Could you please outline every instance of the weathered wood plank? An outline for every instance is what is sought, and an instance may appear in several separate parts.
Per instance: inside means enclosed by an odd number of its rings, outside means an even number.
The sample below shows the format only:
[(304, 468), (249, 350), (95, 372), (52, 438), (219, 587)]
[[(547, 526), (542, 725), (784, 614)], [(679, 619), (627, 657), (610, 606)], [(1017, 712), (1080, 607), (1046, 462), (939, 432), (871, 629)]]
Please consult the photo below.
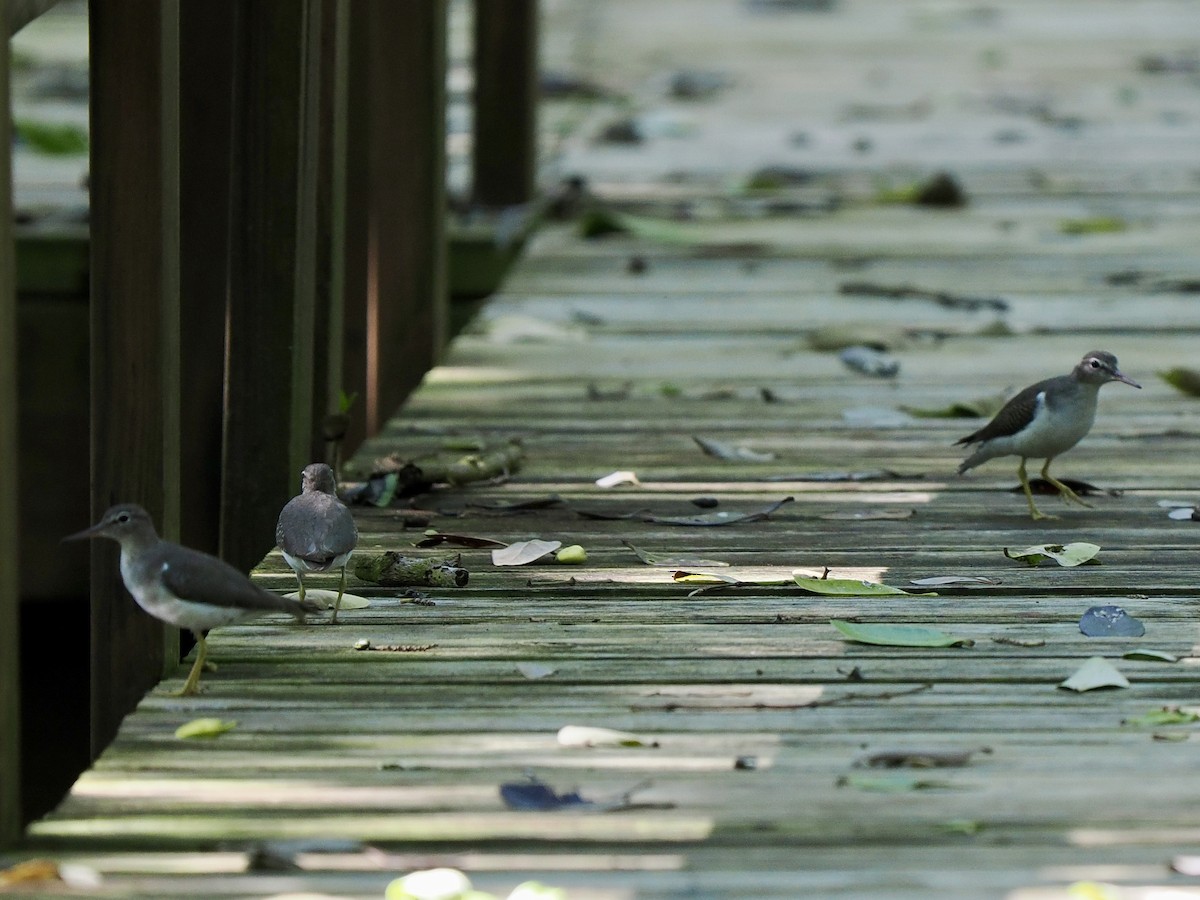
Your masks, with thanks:
[[(22, 824), (20, 648), (19, 643), (20, 566), (18, 508), (18, 492), (14, 488), (0, 495), (0, 557), (10, 561), (0, 571), (0, 734), (5, 735), (0, 745), (0, 846), (6, 846), (20, 837)], [(0, 456), (9, 472), (16, 468), (18, 456), (17, 312), (14, 275), (15, 269), (15, 248), (11, 222), (11, 124), (7, 117), (0, 124)], [(6, 40), (0, 51), (0, 96), (6, 109), (10, 106), (9, 64), (9, 46)], [(11, 11), (6, 3), (0, 3), (0, 33), (9, 34)]]

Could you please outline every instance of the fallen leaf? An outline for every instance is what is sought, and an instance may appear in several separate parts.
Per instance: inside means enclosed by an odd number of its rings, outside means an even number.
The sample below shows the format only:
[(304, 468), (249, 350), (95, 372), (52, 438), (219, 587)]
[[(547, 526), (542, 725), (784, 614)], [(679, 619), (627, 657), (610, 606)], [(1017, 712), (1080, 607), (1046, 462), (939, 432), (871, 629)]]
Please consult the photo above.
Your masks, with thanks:
[[(333, 609), (337, 598), (337, 591), (322, 589), (307, 588), (305, 595), (306, 599), (312, 600), (323, 604), (326, 609)], [(370, 600), (365, 597), (345, 592), (342, 596), (340, 609), (344, 610), (369, 608), (371, 604)], [(299, 600), (299, 591), (284, 595), (290, 599)]]
[(1004, 548), (1003, 552), (1007, 558), (1023, 561), (1034, 567), (1047, 558), (1053, 559), (1062, 567), (1072, 567), (1087, 563), (1094, 559), (1101, 548), (1097, 545), (1086, 542), (1073, 542), (1063, 545), (1059, 544), (1037, 545), (1014, 551)]
[(575, 544), (563, 548), (556, 553), (555, 558), (558, 563), (562, 564), (577, 565), (585, 563), (588, 558), (586, 551), (581, 545)]
[(1105, 657), (1093, 656), (1084, 662), (1076, 672), (1059, 684), (1059, 688), (1080, 692), (1103, 688), (1126, 688), (1130, 686), (1129, 682)]
[(629, 732), (600, 727), (567, 725), (560, 728), (557, 734), (557, 741), (561, 746), (575, 748), (601, 748), (605, 747), (640, 748), (658, 748), (659, 742)]
[(796, 584), (804, 590), (816, 594), (839, 596), (893, 596), (897, 595), (912, 596), (939, 596), (934, 592), (915, 594), (902, 589), (879, 583), (852, 579), (832, 579), (811, 576), (795, 570), (793, 577)]
[(1161, 651), (1139, 649), (1128, 651), (1122, 654), (1122, 658), (1143, 661), (1154, 661), (1159, 662), (1174, 663), (1179, 661), (1179, 657), (1169, 653)]
[(1151, 739), (1155, 741), (1166, 742), (1181, 742), (1189, 740), (1190, 736), (1190, 732), (1184, 731), (1178, 731), (1176, 732), (1156, 732), (1151, 734)]
[(1190, 396), (1200, 396), (1200, 370), (1183, 367), (1175, 367), (1158, 373), (1161, 379), (1178, 390)]
[(562, 545), (562, 541), (549, 541), (537, 539), (515, 542), (505, 547), (493, 550), (491, 555), (493, 564), (497, 566), (519, 566), (528, 564), (538, 560), (558, 550)]
[(632, 471), (617, 471), (600, 478), (595, 481), (596, 486), (603, 488), (610, 488), (626, 484), (637, 485), (641, 484), (636, 474)]
[[(721, 573), (694, 572), (685, 570), (677, 570), (672, 573), (672, 577), (675, 582), (686, 583), (741, 585), (749, 583), (734, 576)], [(787, 583), (785, 582), (773, 582), (777, 583)]]
[(787, 503), (794, 502), (794, 497), (789, 496), (759, 509), (741, 513), (726, 511), (720, 511), (690, 516), (675, 517), (648, 515), (642, 520), (649, 523), (687, 526), (721, 526), (758, 521), (766, 518)]
[(1008, 401), (1008, 392), (975, 398), (971, 400), (953, 402), (944, 407), (930, 408), (901, 405), (900, 409), (916, 418), (988, 418), (995, 414)]
[(1137, 717), (1123, 719), (1121, 723), (1124, 726), (1137, 727), (1158, 727), (1172, 725), (1192, 724), (1200, 721), (1200, 714), (1190, 709), (1185, 709), (1178, 707), (1164, 707), (1147, 712)]
[(586, 519), (606, 521), (633, 520), (642, 520), (651, 513), (648, 507), (640, 507), (635, 509), (617, 513), (598, 510), (575, 508), (576, 514)]
[(972, 835), (976, 834), (982, 831), (984, 827), (983, 823), (976, 820), (964, 819), (952, 819), (938, 824), (938, 828), (943, 831), (949, 833)]
[(995, 643), (1026, 648), (1042, 647), (1046, 645), (1045, 639), (1025, 639), (1002, 636), (991, 638)]
[(548, 677), (556, 673), (557, 669), (549, 664), (534, 662), (521, 662), (516, 665), (517, 671), (526, 678), (532, 680), (536, 680)]
[(1064, 234), (1078, 235), (1118, 233), (1127, 230), (1128, 226), (1124, 219), (1113, 216), (1097, 216), (1084, 218), (1070, 218), (1059, 221), (1059, 231)]
[(884, 378), (892, 378), (898, 374), (900, 367), (900, 362), (890, 355), (864, 345), (857, 345), (844, 348), (839, 354), (839, 358), (844, 365), (853, 370), (869, 376)]
[(469, 878), (459, 870), (445, 867), (415, 871), (395, 880), (388, 884), (385, 893), (385, 900), (455, 900), (474, 893)]
[(1139, 637), (1145, 635), (1145, 627), (1141, 621), (1129, 615), (1120, 607), (1112, 605), (1090, 607), (1079, 620), (1079, 630), (1085, 635), (1091, 637)]
[(938, 648), (956, 646), (970, 647), (974, 645), (974, 640), (955, 636), (931, 627), (905, 624), (862, 624), (833, 619), (829, 623), (848, 640), (865, 644), (927, 648)]
[(225, 721), (218, 718), (199, 718), (186, 723), (178, 727), (174, 733), (176, 738), (183, 739), (212, 739), (235, 728), (237, 721)]
[(1172, 508), (1168, 513), (1168, 517), (1173, 520), (1188, 521), (1193, 521), (1197, 519), (1195, 507), (1190, 507)]
[(570, 809), (603, 812), (626, 810), (641, 805), (632, 803), (631, 795), (637, 791), (649, 786), (648, 782), (639, 783), (621, 795), (605, 801), (598, 801), (583, 797), (577, 790), (560, 793), (533, 775), (527, 775), (527, 781), (500, 784), (501, 800), (511, 809), (518, 810), (551, 811)]
[(945, 586), (974, 584), (983, 585), (998, 585), (1002, 583), (999, 579), (983, 576), (960, 576), (948, 575), (946, 576), (934, 576), (910, 580), (910, 584), (917, 586)]
[(878, 768), (914, 768), (963, 767), (969, 764), (973, 755), (977, 753), (992, 753), (989, 747), (979, 747), (966, 750), (896, 750), (876, 752), (855, 761), (853, 765), (857, 767)]
[(563, 500), (557, 493), (545, 496), (513, 501), (498, 501), (490, 503), (476, 502), (467, 502), (465, 506), (476, 509), (503, 513), (539, 510), (559, 506), (564, 504)]
[[(765, 481), (791, 481), (829, 483), (847, 482), (854, 483), (875, 481), (892, 480), (904, 477), (892, 470), (880, 469), (857, 471), (830, 471), (766, 476)], [(912, 478), (918, 478), (921, 476), (906, 476)]]
[(837, 787), (850, 787), (869, 792), (890, 793), (899, 793), (919, 790), (938, 789), (948, 789), (956, 787), (952, 782), (907, 774), (873, 775), (850, 774), (839, 777), (836, 782)]
[(728, 461), (741, 461), (764, 462), (776, 459), (776, 454), (769, 452), (759, 452), (744, 446), (731, 444), (721, 441), (709, 439), (693, 435), (693, 439), (705, 454), (720, 459)]
[(435, 530), (425, 531), (425, 537), (413, 545), (418, 548), (430, 548), (444, 545), (474, 549), (480, 549), (501, 548), (507, 545), (503, 542), (487, 538), (465, 535), (440, 533)]
[(626, 540), (622, 540), (622, 544), (629, 548), (646, 565), (657, 567), (684, 568), (689, 567), (728, 567), (730, 563), (691, 556), (654, 553), (640, 549)]

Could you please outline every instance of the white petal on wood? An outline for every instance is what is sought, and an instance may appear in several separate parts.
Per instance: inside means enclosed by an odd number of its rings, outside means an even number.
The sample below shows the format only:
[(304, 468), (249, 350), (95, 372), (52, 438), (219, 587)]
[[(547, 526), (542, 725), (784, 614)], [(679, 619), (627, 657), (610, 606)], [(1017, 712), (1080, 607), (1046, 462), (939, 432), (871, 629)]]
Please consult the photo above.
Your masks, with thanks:
[(627, 470), (622, 470), (611, 473), (596, 480), (595, 485), (602, 488), (610, 488), (626, 484), (639, 485), (641, 484), (635, 472)]
[(1083, 692), (1105, 687), (1126, 688), (1131, 684), (1120, 671), (1103, 657), (1095, 656), (1085, 661), (1076, 672), (1067, 679), (1060, 683), (1059, 687), (1078, 692)]
[(536, 561), (558, 550), (562, 545), (562, 541), (549, 541), (538, 539), (516, 542), (506, 547), (492, 550), (492, 563), (497, 566), (520, 566)]

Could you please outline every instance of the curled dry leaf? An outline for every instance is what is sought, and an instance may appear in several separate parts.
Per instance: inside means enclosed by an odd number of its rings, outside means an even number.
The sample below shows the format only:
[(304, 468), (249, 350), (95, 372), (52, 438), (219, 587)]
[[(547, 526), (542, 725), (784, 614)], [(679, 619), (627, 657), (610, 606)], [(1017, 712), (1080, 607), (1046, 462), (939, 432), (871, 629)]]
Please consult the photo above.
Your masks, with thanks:
[(1149, 711), (1143, 715), (1122, 720), (1121, 725), (1132, 727), (1158, 727), (1176, 725), (1187, 725), (1200, 722), (1200, 714), (1193, 709), (1174, 706), (1169, 706)]
[[(333, 609), (337, 599), (337, 592), (332, 590), (308, 588), (305, 595), (307, 599), (321, 604), (327, 609)], [(371, 604), (369, 598), (345, 592), (342, 596), (340, 607), (343, 610), (368, 608)], [(293, 592), (284, 596), (295, 600), (299, 600), (299, 592)]]
[(794, 502), (794, 497), (789, 496), (758, 509), (741, 513), (726, 511), (721, 511), (695, 515), (678, 517), (647, 515), (642, 520), (649, 523), (687, 526), (721, 526), (758, 521), (766, 518), (787, 503)]
[(1122, 654), (1122, 658), (1140, 661), (1148, 661), (1174, 663), (1179, 661), (1179, 657), (1167, 652), (1145, 649), (1139, 649), (1126, 652)]
[(622, 540), (622, 544), (628, 548), (644, 563), (649, 566), (677, 568), (698, 567), (728, 567), (730, 563), (698, 557), (658, 553), (642, 550), (626, 540)]
[(947, 575), (945, 576), (934, 576), (910, 580), (910, 585), (927, 587), (965, 585), (998, 585), (1002, 583), (999, 579), (983, 576), (965, 576)]
[(497, 566), (521, 566), (537, 561), (558, 550), (562, 545), (562, 541), (549, 541), (538, 539), (519, 541), (502, 548), (494, 549), (491, 554), (493, 564)]
[(616, 471), (600, 478), (595, 481), (596, 486), (603, 488), (610, 488), (626, 484), (635, 485), (640, 485), (641, 483), (635, 472), (626, 470)]
[(991, 754), (991, 747), (978, 747), (965, 750), (892, 750), (873, 753), (854, 761), (854, 767), (881, 768), (915, 768), (960, 767), (967, 766), (976, 753)]
[(600, 727), (567, 725), (561, 728), (557, 734), (557, 740), (560, 746), (575, 748), (617, 748), (658, 748), (659, 742), (632, 733)]
[(741, 445), (735, 445), (725, 442), (693, 435), (693, 439), (705, 454), (723, 460), (732, 461), (766, 462), (776, 459), (776, 453), (756, 451)]
[(1094, 656), (1085, 661), (1071, 676), (1059, 684), (1060, 688), (1079, 692), (1083, 692), (1103, 688), (1128, 688), (1131, 684), (1112, 664), (1102, 657)]
[(818, 578), (797, 571), (792, 573), (795, 583), (804, 590), (812, 593), (836, 596), (924, 596), (928, 597), (937, 596), (935, 592), (916, 594), (894, 587), (879, 583), (852, 579)]

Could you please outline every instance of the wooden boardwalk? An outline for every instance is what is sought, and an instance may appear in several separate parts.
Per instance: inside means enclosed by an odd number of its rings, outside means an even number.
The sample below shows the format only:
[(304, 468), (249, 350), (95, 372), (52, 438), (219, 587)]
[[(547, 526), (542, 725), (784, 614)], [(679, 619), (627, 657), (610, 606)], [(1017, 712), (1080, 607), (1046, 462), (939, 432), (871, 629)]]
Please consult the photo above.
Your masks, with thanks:
[[(778, 897), (931, 898), (1200, 897), (1200, 878), (1177, 871), (1200, 846), (1200, 741), (1191, 725), (1138, 727), (1122, 723), (1163, 707), (1200, 707), (1195, 522), (1171, 520), (1160, 500), (1199, 501), (1197, 404), (1157, 379), (1159, 369), (1194, 364), (1200, 309), (1186, 280), (1200, 278), (1200, 183), (1195, 179), (1200, 97), (1187, 72), (1140, 72), (1137, 59), (1153, 52), (1184, 67), (1200, 10), (1178, 3), (842, 4), (829, 13), (748, 12), (750, 3), (551, 4), (546, 51), (635, 86), (644, 111), (689, 121), (692, 131), (624, 149), (587, 140), (613, 108), (597, 107), (558, 152), (560, 169), (592, 173), (596, 192), (647, 215), (691, 214), (662, 240), (623, 236), (585, 241), (572, 223), (545, 229), (513, 277), (385, 431), (356, 458), (453, 456), (473, 442), (522, 441), (522, 466), (504, 483), (439, 490), (416, 499), (427, 521), (397, 509), (359, 510), (360, 553), (445, 554), (412, 548), (425, 528), (510, 542), (537, 537), (585, 547), (587, 563), (493, 567), (488, 550), (463, 549), (467, 587), (428, 590), (430, 604), (357, 582), (372, 604), (335, 627), (268, 622), (214, 632), (206, 693), (186, 700), (152, 692), (56, 813), (31, 827), (28, 852), (86, 864), (105, 878), (95, 897), (380, 896), (393, 876), (435, 864), (464, 868), (479, 888), (501, 894), (531, 876), (580, 898)], [(1064, 371), (1094, 348), (1110, 349), (1145, 390), (1105, 387), (1095, 431), (1055, 469), (1114, 491), (1087, 510), (1041, 501), (1061, 519), (1033, 524), (1013, 486), (1016, 460), (998, 460), (960, 480), (953, 441), (977, 421), (918, 418), (902, 411), (968, 401)], [(913, 588), (910, 580), (954, 574), (997, 583), (943, 587), (935, 597), (827, 598), (786, 586), (746, 586), (699, 594), (628, 547), (686, 559), (677, 568), (786, 581), (796, 569)], [(944, 650), (871, 646), (844, 641), (829, 620), (930, 625), (976, 643)], [(962, 211), (873, 202), (876, 186), (951, 167), (971, 199)], [(887, 343), (901, 367), (894, 380), (867, 378), (813, 344), (833, 327)], [(603, 803), (629, 795), (626, 809), (550, 811), (507, 810), (498, 789), (526, 776)], [(699, 62), (731, 74), (732, 84), (707, 103), (666, 103), (652, 73)], [(813, 181), (771, 195), (776, 212), (730, 186), (766, 162), (811, 167)], [(1077, 540), (1100, 544), (1100, 566), (1028, 568), (1002, 550)], [(1007, 313), (842, 292), (850, 281), (1006, 300)], [(1089, 606), (1117, 604), (1146, 623), (1143, 638), (1085, 638), (1077, 622)], [(1118, 665), (1131, 686), (1076, 694), (1057, 685), (1095, 654)], [(555, 735), (570, 724), (631, 730), (656, 746), (564, 748)], [(794, 498), (764, 519), (712, 528), (645, 520), (699, 514), (698, 496), (733, 514)], [(972, 753), (965, 767), (877, 770), (861, 764), (875, 753)], [(177, 726), (207, 715), (238, 723), (214, 741), (178, 741)], [(1122, 231), (1065, 235), (1062, 221), (1118, 217)], [(701, 452), (695, 436), (747, 448), (756, 458), (725, 461)], [(267, 587), (292, 590), (292, 576), (274, 553), (256, 575)], [(617, 470), (635, 471), (641, 484), (600, 489), (595, 480)], [(1173, 653), (1176, 663), (1121, 658), (1135, 648)], [(794, 212), (827, 195), (842, 201), (834, 212)], [(1067, 894), (1073, 883), (1119, 884), (1109, 893)], [(903, 104), (928, 99), (928, 115), (898, 120)], [(274, 870), (264, 849), (292, 856), (296, 869)], [(532, 510), (505, 506), (552, 496), (561, 502)], [(837, 473), (877, 473), (865, 480), (827, 480)]]

